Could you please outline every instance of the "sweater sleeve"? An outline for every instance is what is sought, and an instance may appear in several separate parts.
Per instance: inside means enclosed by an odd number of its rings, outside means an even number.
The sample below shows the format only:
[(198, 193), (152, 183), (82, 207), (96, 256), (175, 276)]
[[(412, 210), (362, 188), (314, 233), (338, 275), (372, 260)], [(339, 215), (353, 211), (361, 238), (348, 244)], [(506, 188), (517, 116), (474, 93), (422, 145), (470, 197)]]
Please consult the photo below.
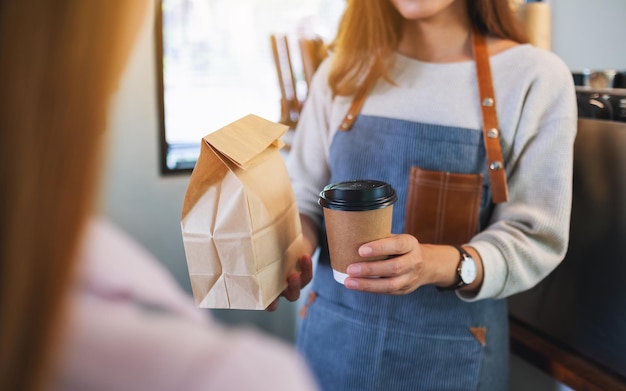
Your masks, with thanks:
[(302, 111), (299, 122), (295, 131), (292, 147), (287, 162), (288, 170), (300, 212), (310, 217), (320, 225), (322, 211), (317, 202), (319, 193), (326, 184), (330, 177), (328, 162), (329, 147), (331, 132), (329, 117), (330, 105), (332, 100), (327, 82), (329, 63), (327, 59), (318, 69), (312, 81), (307, 99)]
[[(502, 123), (506, 123), (506, 116), (517, 118), (511, 138), (504, 140), (505, 161), (509, 190), (509, 201), (495, 206), (490, 225), (473, 239), (469, 245), (477, 250), (483, 262), (484, 276), (482, 287), (476, 296), (470, 298), (459, 293), (462, 299), (470, 301), (488, 298), (503, 298), (531, 288), (558, 266), (567, 251), (572, 196), (573, 147), (576, 132), (577, 120), (575, 89), (569, 71), (563, 62), (554, 55), (537, 51), (535, 61), (528, 61), (533, 65), (518, 72), (527, 72), (524, 98), (516, 107), (517, 113), (498, 113)], [(504, 76), (504, 83), (509, 88), (514, 85), (515, 73)]]

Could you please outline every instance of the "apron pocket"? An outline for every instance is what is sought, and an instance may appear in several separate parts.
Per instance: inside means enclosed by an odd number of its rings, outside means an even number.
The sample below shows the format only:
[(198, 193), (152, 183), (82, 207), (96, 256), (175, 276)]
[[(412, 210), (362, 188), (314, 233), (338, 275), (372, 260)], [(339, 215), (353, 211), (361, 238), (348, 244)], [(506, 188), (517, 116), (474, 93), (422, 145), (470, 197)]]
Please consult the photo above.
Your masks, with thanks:
[(483, 182), (483, 174), (462, 174), (439, 171), (424, 170), (418, 167), (412, 167), (409, 176), (408, 192), (405, 217), (405, 232), (416, 237), (420, 243), (461, 245), (467, 243), (477, 233)]

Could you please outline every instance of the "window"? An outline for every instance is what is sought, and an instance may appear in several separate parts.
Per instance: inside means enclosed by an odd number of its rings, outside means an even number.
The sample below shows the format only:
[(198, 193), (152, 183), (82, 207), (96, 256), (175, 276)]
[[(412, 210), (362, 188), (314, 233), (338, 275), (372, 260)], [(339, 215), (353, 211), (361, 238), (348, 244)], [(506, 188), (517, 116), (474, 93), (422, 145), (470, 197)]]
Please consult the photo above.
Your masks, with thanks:
[[(161, 147), (161, 172), (166, 173), (191, 171), (196, 162), (202, 137), (250, 113), (276, 122), (280, 117), (280, 95), (276, 72), (271, 52), (270, 35), (276, 33), (299, 35), (304, 34), (317, 34), (327, 41), (333, 38), (338, 21), (345, 4), (344, 0), (162, 0), (160, 14), (157, 20), (157, 64), (162, 66), (158, 73), (160, 77)], [(301, 72), (300, 56), (293, 55), (295, 73)]]

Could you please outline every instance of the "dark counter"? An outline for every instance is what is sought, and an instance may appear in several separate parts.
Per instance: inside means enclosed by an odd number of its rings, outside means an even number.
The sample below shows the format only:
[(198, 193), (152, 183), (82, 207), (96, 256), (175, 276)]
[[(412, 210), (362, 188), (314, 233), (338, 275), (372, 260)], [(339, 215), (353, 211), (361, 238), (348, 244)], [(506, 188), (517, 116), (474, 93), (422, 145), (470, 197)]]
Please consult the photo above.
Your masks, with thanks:
[(570, 243), (566, 258), (558, 268), (534, 288), (509, 299), (510, 316), (610, 372), (626, 379), (626, 123), (593, 119), (580, 119), (578, 133), (575, 144), (574, 187)]

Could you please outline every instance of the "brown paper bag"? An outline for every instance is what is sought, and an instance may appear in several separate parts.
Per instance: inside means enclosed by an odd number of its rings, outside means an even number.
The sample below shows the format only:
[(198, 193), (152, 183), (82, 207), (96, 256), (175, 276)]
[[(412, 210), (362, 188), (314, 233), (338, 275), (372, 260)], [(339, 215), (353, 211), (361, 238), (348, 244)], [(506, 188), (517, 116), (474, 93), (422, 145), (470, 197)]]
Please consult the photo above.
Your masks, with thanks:
[(303, 252), (301, 227), (295, 198), (284, 161), (279, 151), (283, 144), (280, 138), (288, 127), (252, 115), (248, 115), (204, 137), (199, 158), (190, 179), (184, 201), (181, 224), (184, 246), (193, 294), (197, 305), (204, 308), (265, 309), (286, 287), (286, 274), (295, 269), (297, 259)]

